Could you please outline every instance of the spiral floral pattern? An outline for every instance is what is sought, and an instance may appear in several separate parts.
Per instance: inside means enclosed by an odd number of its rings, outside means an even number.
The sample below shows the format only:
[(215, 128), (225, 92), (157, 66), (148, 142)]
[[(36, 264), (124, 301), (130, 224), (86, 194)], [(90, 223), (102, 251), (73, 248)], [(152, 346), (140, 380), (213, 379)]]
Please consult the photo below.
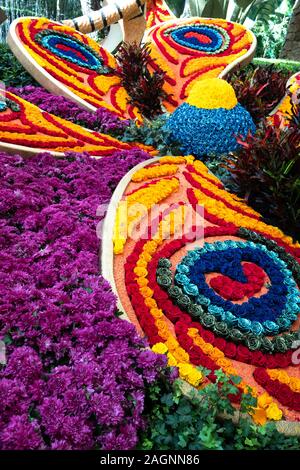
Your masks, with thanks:
[[(219, 181), (208, 171), (204, 164), (186, 157), (184, 162), (177, 161), (176, 177), (180, 183), (180, 188), (166, 198), (160, 212), (155, 211), (143, 219), (139, 239), (134, 241), (127, 239), (122, 252), (114, 256), (114, 269), (116, 286), (123, 306), (132, 321), (141, 328), (155, 349), (167, 351), (170, 365), (178, 365), (182, 377), (194, 385), (199, 384), (199, 378), (191, 371), (201, 366), (210, 370), (208, 380), (216, 380), (215, 371), (220, 368), (229, 375), (238, 374), (243, 378), (239, 387), (242, 392), (250, 385), (254, 395), (268, 394), (268, 402), (274, 410), (273, 419), (280, 419), (283, 413), (289, 419), (298, 419), (298, 392), (293, 389), (290, 399), (281, 398), (286, 386), (275, 389), (267, 370), (284, 371), (294, 384), (300, 372), (292, 359), (299, 328), (300, 299), (298, 287), (300, 283), (299, 245), (295, 244), (278, 229), (264, 224), (259, 215), (246, 206), (242, 201), (226, 192)], [(204, 219), (195, 221), (188, 225), (184, 223), (187, 211), (199, 212), (195, 197), (201, 193), (203, 197), (204, 212), (200, 211)], [(149, 166), (153, 180), (168, 181), (166, 176), (159, 177), (161, 165), (167, 163), (162, 161)], [(137, 190), (144, 183), (134, 175), (123, 196)], [(220, 209), (217, 216), (213, 214), (213, 200)], [(203, 226), (202, 237), (196, 229), (202, 222)], [(235, 223), (226, 221), (235, 213)], [(257, 230), (250, 228), (254, 222)]]

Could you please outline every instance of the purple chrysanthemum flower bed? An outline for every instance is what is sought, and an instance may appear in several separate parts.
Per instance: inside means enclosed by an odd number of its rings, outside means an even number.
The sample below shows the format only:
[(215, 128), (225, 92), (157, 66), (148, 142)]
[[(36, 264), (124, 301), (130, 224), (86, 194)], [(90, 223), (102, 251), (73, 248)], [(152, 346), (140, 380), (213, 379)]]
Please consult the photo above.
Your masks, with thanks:
[(107, 282), (99, 275), (98, 241), (95, 228), (103, 216), (95, 216), (99, 205), (108, 203), (116, 185), (128, 170), (148, 156), (140, 150), (131, 150), (103, 160), (95, 160), (84, 154), (68, 154), (65, 159), (56, 159), (47, 153), (28, 159), (0, 154), (0, 279), (0, 337), (6, 344), (7, 364), (0, 367), (0, 449), (131, 449), (137, 444), (138, 433), (144, 426), (143, 410), (146, 385), (154, 381), (165, 364), (164, 358), (144, 349), (144, 344), (131, 324), (116, 317), (116, 300)]
[(8, 88), (9, 91), (34, 104), (43, 110), (70, 121), (74, 123), (79, 124), (92, 130), (109, 134), (118, 135), (123, 132), (130, 122), (127, 120), (120, 120), (115, 114), (104, 108), (99, 108), (95, 113), (83, 110), (83, 109), (73, 102), (61, 96), (54, 96), (43, 88), (29, 85), (21, 88)]

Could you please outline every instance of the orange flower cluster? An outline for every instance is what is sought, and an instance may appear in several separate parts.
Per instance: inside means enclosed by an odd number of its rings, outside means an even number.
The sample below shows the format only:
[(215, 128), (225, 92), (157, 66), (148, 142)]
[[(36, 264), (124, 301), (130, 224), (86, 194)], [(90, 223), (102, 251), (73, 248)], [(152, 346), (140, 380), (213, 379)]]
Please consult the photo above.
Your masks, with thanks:
[[(85, 151), (94, 156), (108, 156), (118, 150), (129, 150), (130, 148), (138, 146), (147, 151), (147, 147), (137, 144), (130, 144), (124, 143), (108, 135), (103, 134), (86, 130), (79, 126), (63, 119), (42, 111), (36, 106), (11, 93), (6, 92), (6, 97), (19, 106), (19, 112), (8, 109), (1, 112), (0, 131), (0, 141), (11, 145), (24, 147), (29, 152), (41, 150), (45, 150), (62, 154), (68, 151), (81, 152)], [(149, 147), (148, 150), (153, 151)]]

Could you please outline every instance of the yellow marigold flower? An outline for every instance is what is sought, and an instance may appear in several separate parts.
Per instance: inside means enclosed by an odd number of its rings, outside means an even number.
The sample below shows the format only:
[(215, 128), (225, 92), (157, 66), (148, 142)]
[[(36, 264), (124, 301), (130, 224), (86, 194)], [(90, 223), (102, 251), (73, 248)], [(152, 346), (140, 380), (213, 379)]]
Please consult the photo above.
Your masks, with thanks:
[(147, 242), (144, 247), (143, 251), (151, 255), (155, 253), (157, 249), (158, 244), (157, 243), (155, 240), (150, 240), (152, 241)]
[(210, 354), (210, 357), (215, 361), (217, 361), (223, 358), (224, 358), (224, 353), (218, 349), (216, 348), (214, 348)]
[(142, 267), (135, 267), (134, 269), (134, 273), (139, 277), (145, 277), (149, 274), (148, 273), (147, 269), (146, 269)]
[(264, 393), (258, 397), (258, 407), (265, 409), (272, 403), (272, 398), (266, 393)]
[(141, 260), (143, 260), (147, 262), (150, 262), (152, 258), (150, 254), (146, 252), (143, 251), (140, 255), (139, 258)]
[(283, 414), (279, 407), (278, 407), (276, 403), (271, 403), (267, 409), (266, 412), (267, 418), (272, 420), (276, 420), (276, 421), (281, 419)]
[(151, 309), (152, 308), (157, 308), (157, 306), (156, 301), (152, 298), (149, 297), (145, 299), (145, 304), (147, 307)]
[(125, 244), (123, 240), (114, 240), (114, 254), (119, 254), (123, 253), (124, 245)]
[(144, 277), (141, 277), (137, 278), (137, 284), (140, 286), (138, 287), (143, 287), (147, 286), (149, 281), (145, 278)]
[(169, 336), (169, 329), (168, 324), (164, 321), (166, 320), (161, 319), (157, 319), (155, 322), (156, 325), (159, 330), (159, 333), (167, 332)]
[(161, 354), (166, 354), (168, 352), (168, 348), (167, 347), (164, 343), (160, 342), (161, 343), (156, 343), (156, 344), (152, 346), (152, 350), (154, 353)]
[(257, 407), (259, 408), (254, 408), (252, 413), (251, 413), (254, 423), (262, 426), (262, 425), (266, 424), (267, 420), (267, 418), (266, 411), (262, 408)]
[(291, 377), (290, 379), (290, 383), (289, 384), (291, 388), (294, 392), (298, 392), (299, 394), (300, 390), (300, 380), (295, 377)]
[(172, 336), (169, 336), (169, 337), (166, 343), (169, 350), (172, 351), (176, 349), (177, 347), (178, 349), (178, 343), (176, 339)]
[(151, 289), (147, 286), (140, 288), (140, 291), (141, 295), (145, 298), (154, 296), (153, 295), (153, 290)]
[(179, 363), (178, 366), (180, 375), (184, 378), (185, 378), (190, 375), (194, 371), (194, 367), (190, 364), (184, 363)]
[(228, 366), (229, 367), (231, 367), (231, 363), (230, 360), (229, 360), (224, 357), (225, 358), (221, 358), (217, 360), (217, 362), (218, 366), (226, 371), (227, 371)]
[(289, 384), (290, 382), (290, 378), (288, 374), (283, 370), (279, 370), (278, 373), (277, 378), (281, 383), (285, 384)]
[(189, 383), (195, 387), (199, 386), (202, 381), (203, 383), (203, 376), (201, 372), (196, 369), (192, 369), (194, 370), (188, 375), (187, 379)]
[(228, 109), (233, 109), (238, 103), (235, 92), (233, 88), (227, 81), (217, 78), (206, 78), (208, 79), (198, 80), (192, 87), (186, 102), (191, 105), (198, 107), (198, 108), (211, 109), (223, 108)]
[(144, 260), (140, 258), (140, 260), (139, 258), (136, 264), (138, 267), (144, 267), (146, 268), (148, 263), (146, 263), (148, 262)]
[(188, 333), (191, 338), (194, 338), (198, 336), (199, 332), (197, 328), (189, 328)]
[(178, 166), (173, 161), (172, 163), (168, 164), (170, 163), (161, 164), (151, 167), (147, 168), (143, 168), (135, 172), (132, 177), (132, 181), (135, 182), (139, 182), (159, 177), (167, 176), (171, 176), (175, 174), (178, 170)]
[(212, 345), (208, 343), (204, 344), (202, 347), (200, 344), (200, 346), (203, 350), (204, 353), (210, 355), (212, 353), (213, 349), (214, 349)]
[(174, 356), (173, 356), (169, 351), (167, 355), (168, 359), (168, 364), (171, 368), (173, 365), (173, 367), (178, 365), (178, 364)]
[(150, 311), (151, 315), (155, 318), (157, 319), (162, 317), (163, 315), (163, 311), (160, 309), (156, 308), (152, 308)]
[(164, 164), (168, 163), (173, 164), (182, 164), (186, 162), (186, 158), (181, 156), (162, 156), (159, 161)]
[(193, 164), (195, 159), (195, 157), (191, 155), (189, 155), (185, 157), (186, 163), (189, 164)]
[(173, 352), (174, 357), (176, 358), (178, 362), (188, 362), (189, 360), (189, 356), (185, 350), (183, 348), (179, 347)]

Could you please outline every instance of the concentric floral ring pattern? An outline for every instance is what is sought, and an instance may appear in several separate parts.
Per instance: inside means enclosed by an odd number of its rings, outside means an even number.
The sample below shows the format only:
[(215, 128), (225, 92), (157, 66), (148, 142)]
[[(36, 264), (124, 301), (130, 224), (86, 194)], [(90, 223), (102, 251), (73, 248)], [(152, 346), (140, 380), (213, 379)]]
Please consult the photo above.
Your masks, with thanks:
[[(62, 87), (66, 87), (72, 95), (74, 100), (80, 99), (95, 108), (105, 107), (120, 117), (136, 119), (139, 115), (138, 110), (128, 103), (128, 95), (120, 83), (120, 79), (113, 72), (116, 66), (116, 61), (113, 55), (103, 48), (95, 41), (89, 37), (76, 31), (72, 28), (51, 21), (45, 18), (20, 18), (12, 28), (17, 37), (23, 51), (27, 52), (35, 62), (37, 66), (42, 67), (50, 76), (44, 81), (42, 76), (36, 74), (38, 68), (32, 64), (31, 71), (35, 76), (37, 80), (43, 80), (42, 84), (51, 88), (50, 91), (56, 90), (57, 94), (62, 91)], [(21, 61), (25, 57), (22, 53), (19, 57)]]
[[(31, 57), (30, 71), (41, 84), (52, 92), (60, 93), (66, 88), (73, 100), (82, 105), (85, 103), (95, 108), (105, 107), (120, 117), (142, 120), (139, 110), (131, 104), (127, 93), (114, 71), (117, 66), (116, 58), (92, 39), (64, 25), (42, 18), (19, 18), (11, 27), (9, 43), (21, 62), (26, 66), (27, 62), (26, 53)], [(152, 60), (151, 68), (166, 71), (164, 88), (167, 95), (164, 105), (168, 111), (173, 111), (187, 96), (195, 81), (201, 78), (215, 78), (224, 73), (229, 66), (248, 60), (255, 48), (255, 39), (252, 33), (243, 26), (223, 20), (194, 18), (184, 19), (172, 18), (170, 12), (164, 9), (163, 2), (159, 2), (147, 13), (147, 27), (145, 41), (149, 42)], [(41, 69), (48, 73), (47, 81), (41, 71)]]
[[(180, 376), (196, 387), (216, 379), (215, 371), (220, 368), (227, 374), (241, 376), (240, 391), (246, 390), (249, 385), (259, 402), (258, 417), (263, 411), (269, 419), (299, 420), (300, 402), (300, 380), (299, 365), (292, 362), (300, 323), (300, 297), (298, 288), (300, 281), (300, 247), (278, 229), (263, 222), (260, 215), (235, 196), (228, 193), (217, 178), (210, 173), (204, 164), (189, 157), (165, 157), (138, 170), (131, 177), (116, 210), (113, 239), (114, 247), (113, 263), (114, 281), (121, 303), (129, 318), (147, 337), (154, 350), (168, 355), (169, 364), (179, 366)], [(211, 370), (205, 379), (198, 366)]]
[(168, 111), (172, 111), (185, 100), (191, 88), (199, 78), (215, 78), (225, 73), (230, 64), (237, 63), (244, 60), (254, 52), (255, 39), (252, 33), (243, 26), (220, 19), (189, 18), (180, 20), (176, 18), (155, 26), (148, 30), (147, 38), (150, 42), (153, 69), (158, 67), (166, 72), (165, 82), (165, 90), (169, 95), (164, 104)]

